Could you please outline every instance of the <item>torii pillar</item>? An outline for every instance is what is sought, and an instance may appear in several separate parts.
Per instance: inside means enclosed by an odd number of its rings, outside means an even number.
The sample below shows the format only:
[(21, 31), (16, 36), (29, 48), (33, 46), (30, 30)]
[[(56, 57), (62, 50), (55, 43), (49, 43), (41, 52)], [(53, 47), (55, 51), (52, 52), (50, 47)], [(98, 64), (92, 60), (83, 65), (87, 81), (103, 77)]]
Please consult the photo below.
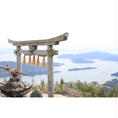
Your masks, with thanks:
[[(53, 55), (48, 55), (48, 95), (49, 97), (53, 97), (54, 89), (54, 82), (53, 77), (54, 79), (53, 74)], [(52, 45), (49, 45), (48, 48), (48, 50), (52, 50)]]
[[(58, 51), (53, 49), (53, 45), (59, 45), (59, 42), (67, 40), (68, 36), (68, 33), (65, 33), (61, 35), (50, 39), (41, 40), (37, 40), (23, 41), (15, 41), (8, 39), (8, 42), (14, 44), (12, 45), (16, 46), (16, 50), (15, 51), (17, 58), (17, 71), (23, 72), (22, 71), (21, 55), (21, 54), (30, 55), (36, 55), (43, 56), (47, 56), (48, 68), (47, 66), (48, 72), (48, 97), (53, 97), (54, 93), (54, 84), (53, 69), (53, 56), (58, 54)], [(37, 50), (37, 47), (40, 46), (42, 46), (40, 45), (47, 46), (47, 50)], [(28, 46), (29, 48), (29, 50), (23, 50), (22, 51), (21, 46)], [(21, 75), (18, 75), (20, 79), (21, 79)]]

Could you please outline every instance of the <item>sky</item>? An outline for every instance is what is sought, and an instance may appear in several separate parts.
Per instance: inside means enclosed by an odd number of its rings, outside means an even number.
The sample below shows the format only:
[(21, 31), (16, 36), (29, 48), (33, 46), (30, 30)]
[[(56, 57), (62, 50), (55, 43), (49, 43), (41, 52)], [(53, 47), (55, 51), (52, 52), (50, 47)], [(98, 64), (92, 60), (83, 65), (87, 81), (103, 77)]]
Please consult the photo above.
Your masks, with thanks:
[(46, 39), (54, 37), (64, 33), (66, 32), (70, 33), (67, 41), (60, 43), (60, 45), (55, 47), (59, 49), (108, 49), (106, 48), (112, 49), (116, 49), (117, 47), (118, 42), (117, 33), (116, 34), (118, 24), (116, 22), (118, 18), (117, 18), (116, 14), (117, 10), (116, 5), (117, 0), (18, 0), (1, 0), (0, 3), (0, 49), (5, 48), (13, 48), (13, 46), (7, 42), (8, 39), (17, 40), (31, 40)]

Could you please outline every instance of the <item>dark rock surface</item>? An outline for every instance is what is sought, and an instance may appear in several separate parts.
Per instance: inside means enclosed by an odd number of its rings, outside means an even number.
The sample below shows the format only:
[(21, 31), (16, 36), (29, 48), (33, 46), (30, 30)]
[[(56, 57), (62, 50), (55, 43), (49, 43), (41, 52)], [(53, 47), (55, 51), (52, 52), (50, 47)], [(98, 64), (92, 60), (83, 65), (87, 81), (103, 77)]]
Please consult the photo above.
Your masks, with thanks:
[(30, 97), (43, 97), (41, 91), (37, 89), (38, 90), (34, 90), (31, 94)]

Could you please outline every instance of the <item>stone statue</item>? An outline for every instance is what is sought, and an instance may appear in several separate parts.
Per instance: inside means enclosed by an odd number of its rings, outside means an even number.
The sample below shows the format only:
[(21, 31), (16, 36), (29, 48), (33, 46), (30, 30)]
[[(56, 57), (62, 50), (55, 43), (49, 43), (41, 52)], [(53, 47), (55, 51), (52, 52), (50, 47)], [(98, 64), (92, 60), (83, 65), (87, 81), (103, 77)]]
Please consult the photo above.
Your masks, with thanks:
[(24, 76), (28, 75), (22, 72), (19, 72), (15, 69), (11, 69), (10, 66), (7, 65), (6, 67), (0, 66), (0, 68), (6, 69), (9, 73), (10, 77), (10, 79), (6, 84), (2, 83), (0, 83), (1, 84), (0, 89), (2, 93), (9, 97), (22, 97), (28, 93), (31, 89), (32, 85), (29, 87), (24, 84), (20, 79), (18, 76), (19, 74), (26, 75)]

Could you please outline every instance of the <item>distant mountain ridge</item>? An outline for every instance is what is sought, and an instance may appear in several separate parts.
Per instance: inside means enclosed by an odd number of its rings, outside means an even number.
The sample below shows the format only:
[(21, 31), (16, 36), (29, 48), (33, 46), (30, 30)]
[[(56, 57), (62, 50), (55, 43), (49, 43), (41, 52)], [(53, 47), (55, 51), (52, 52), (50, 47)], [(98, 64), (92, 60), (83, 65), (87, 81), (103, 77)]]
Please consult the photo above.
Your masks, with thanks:
[(104, 92), (105, 96), (109, 95), (110, 92), (114, 90), (114, 88), (117, 88), (118, 90), (118, 79), (112, 79), (112, 80), (105, 83), (105, 87), (106, 85), (105, 90)]
[[(28, 76), (32, 76), (39, 75), (47, 74), (47, 66), (46, 68), (42, 68), (41, 66), (30, 65), (26, 64), (22, 64), (22, 70), (23, 72), (28, 74)], [(16, 68), (16, 62), (12, 61), (0, 61), (0, 65), (5, 66), (8, 64), (11, 68)], [(4, 69), (1, 69), (0, 67), (0, 77), (8, 77), (9, 76), (8, 72)], [(64, 65), (63, 63), (54, 63), (54, 66), (58, 67)], [(58, 71), (55, 71), (55, 73), (58, 73)]]
[(97, 59), (105, 61), (113, 61), (118, 62), (118, 55), (104, 52), (88, 52), (90, 53), (86, 53), (74, 54), (63, 54), (57, 57), (60, 58), (66, 58), (71, 60), (72, 62), (77, 63), (94, 63), (94, 61), (92, 60)]

